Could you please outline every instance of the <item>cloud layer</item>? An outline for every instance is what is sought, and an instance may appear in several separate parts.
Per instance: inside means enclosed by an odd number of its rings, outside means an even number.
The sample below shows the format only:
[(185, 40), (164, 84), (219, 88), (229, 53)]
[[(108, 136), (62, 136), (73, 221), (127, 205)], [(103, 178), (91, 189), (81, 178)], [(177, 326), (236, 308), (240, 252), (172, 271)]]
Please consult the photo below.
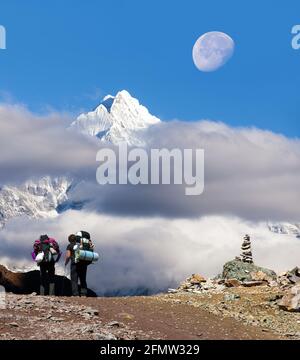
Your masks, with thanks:
[(74, 193), (74, 198), (85, 196), (91, 200), (90, 209), (113, 214), (123, 215), (177, 217), (189, 218), (207, 215), (233, 215), (254, 220), (299, 221), (298, 205), (300, 198), (300, 141), (296, 139), (290, 139), (274, 133), (257, 129), (243, 128), (232, 128), (220, 123), (204, 121), (192, 123), (176, 122), (165, 123), (154, 127), (144, 135), (149, 148), (164, 148), (171, 149), (200, 148), (205, 150), (205, 192), (199, 196), (185, 196), (186, 185), (167, 185), (109, 186), (101, 187), (88, 183), (80, 189), (78, 194)]
[(264, 223), (255, 223), (232, 217), (217, 217), (213, 216), (191, 219), (129, 218), (108, 216), (85, 212), (70, 211), (55, 219), (47, 220), (39, 220), (19, 219), (9, 222), (6, 228), (1, 232), (0, 253), (6, 256), (0, 258), (0, 262), (12, 265), (32, 265), (30, 257), (33, 241), (42, 233), (46, 232), (57, 239), (63, 250), (67, 245), (67, 235), (76, 231), (86, 229), (90, 231), (96, 245), (96, 249), (102, 255), (99, 263), (89, 266), (88, 284), (101, 295), (106, 294), (138, 294), (146, 291), (155, 292), (178, 286), (179, 282), (183, 280), (192, 273), (200, 273), (206, 276), (214, 276), (222, 271), (222, 264), (240, 254), (240, 248), (243, 236), (245, 232), (251, 233), (254, 259), (257, 264), (280, 271), (299, 265), (300, 240), (291, 236), (274, 234), (269, 231)]
[(148, 148), (189, 149), (201, 148), (205, 150), (205, 192), (199, 196), (185, 196), (186, 185), (175, 185), (101, 186), (96, 183), (96, 152), (104, 144), (92, 138), (88, 138), (66, 130), (68, 124), (72, 120), (67, 115), (51, 114), (47, 116), (37, 116), (20, 106), (2, 106), (0, 108), (0, 167), (0, 184), (23, 181), (29, 178), (47, 175), (71, 175), (76, 181), (85, 180), (71, 196), (75, 200), (90, 199), (90, 210), (126, 216), (134, 215), (188, 218), (209, 215), (233, 215), (255, 220), (276, 220), (299, 221), (298, 208), (300, 197), (300, 139), (292, 139), (267, 131), (251, 128), (232, 128), (221, 123), (202, 121), (192, 123), (179, 121), (167, 122), (151, 127), (144, 135)]
[(99, 144), (97, 144), (95, 139), (89, 139), (67, 130), (66, 129), (71, 120), (67, 114), (62, 114), (54, 113), (44, 116), (40, 116), (33, 114), (23, 107), (15, 105), (0, 105), (0, 184), (25, 181), (29, 178), (47, 175), (58, 176), (68, 174), (79, 177), (89, 176), (93, 176), (96, 170), (95, 155)]

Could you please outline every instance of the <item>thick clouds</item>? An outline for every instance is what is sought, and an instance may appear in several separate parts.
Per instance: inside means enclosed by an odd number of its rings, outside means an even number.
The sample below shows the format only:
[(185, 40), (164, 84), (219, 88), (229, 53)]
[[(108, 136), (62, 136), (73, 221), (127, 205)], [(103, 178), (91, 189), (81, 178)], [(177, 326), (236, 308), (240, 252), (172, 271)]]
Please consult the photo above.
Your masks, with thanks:
[(205, 121), (193, 123), (176, 122), (163, 123), (152, 128), (145, 135), (149, 148), (183, 149), (188, 148), (194, 149), (200, 148), (205, 150), (205, 192), (199, 196), (185, 196), (186, 185), (172, 185), (105, 186), (105, 191), (100, 187), (87, 184), (80, 189), (78, 194), (74, 193), (74, 198), (85, 196), (92, 200), (89, 205), (91, 209), (122, 215), (178, 217), (188, 218), (209, 215), (233, 215), (255, 220), (299, 221), (300, 179), (300, 141), (287, 138), (268, 131), (244, 128), (231, 128), (223, 124)]
[(212, 276), (221, 272), (224, 263), (240, 254), (240, 248), (243, 234), (251, 233), (254, 259), (257, 264), (279, 271), (289, 269), (299, 264), (300, 240), (291, 236), (274, 234), (270, 232), (264, 223), (255, 223), (231, 217), (217, 217), (213, 216), (194, 219), (133, 218), (115, 217), (85, 212), (70, 211), (55, 219), (43, 220), (17, 219), (8, 223), (6, 228), (0, 232), (0, 262), (9, 265), (32, 265), (30, 254), (33, 242), (40, 234), (46, 232), (57, 239), (63, 249), (67, 246), (67, 234), (80, 230), (86, 229), (90, 231), (96, 244), (96, 250), (100, 252), (101, 256), (99, 263), (90, 266), (88, 278), (90, 286), (100, 294), (134, 294), (145, 291), (154, 292), (176, 286), (190, 274), (198, 272), (207, 276)]
[(46, 116), (38, 116), (31, 113), (22, 106), (1, 105), (0, 110), (0, 183), (22, 182), (31, 177), (37, 177), (47, 175), (58, 176), (68, 174), (72, 176), (94, 176), (96, 169), (95, 156), (98, 146), (94, 139), (88, 139), (72, 132), (66, 130), (67, 127), (71, 120), (67, 115), (54, 113)]
[(125, 216), (158, 216), (175, 218), (188, 218), (209, 215), (232, 215), (254, 220), (274, 220), (299, 221), (300, 179), (300, 139), (291, 139), (263, 130), (248, 128), (232, 128), (221, 123), (203, 121), (188, 123), (179, 121), (167, 122), (152, 127), (144, 135), (148, 148), (189, 149), (201, 148), (205, 150), (205, 192), (199, 196), (185, 196), (186, 185), (140, 185), (136, 186), (122, 185), (101, 186), (96, 183), (96, 154), (99, 147), (104, 145), (95, 139), (87, 138), (65, 130), (71, 120), (67, 115), (56, 114), (40, 117), (19, 106), (0, 106), (0, 183), (20, 182), (29, 178), (47, 175), (70, 175), (77, 180), (86, 180), (70, 195), (75, 201), (89, 199), (89, 210)]

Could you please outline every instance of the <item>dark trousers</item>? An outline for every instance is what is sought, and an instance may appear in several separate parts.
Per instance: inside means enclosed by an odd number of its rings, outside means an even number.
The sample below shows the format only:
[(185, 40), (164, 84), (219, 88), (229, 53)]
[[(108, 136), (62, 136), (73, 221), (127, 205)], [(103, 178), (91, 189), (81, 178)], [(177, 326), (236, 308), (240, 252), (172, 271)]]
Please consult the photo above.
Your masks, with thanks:
[(78, 280), (78, 278), (80, 282), (81, 294), (83, 296), (87, 296), (87, 283), (86, 279), (87, 275), (87, 268), (88, 264), (83, 262), (78, 262), (80, 263), (72, 263), (71, 266), (71, 274), (72, 294), (74, 296), (79, 296)]
[(41, 263), (40, 266), (40, 295), (45, 295), (49, 294), (50, 296), (54, 296), (55, 294), (55, 266), (54, 262), (50, 262), (48, 263)]

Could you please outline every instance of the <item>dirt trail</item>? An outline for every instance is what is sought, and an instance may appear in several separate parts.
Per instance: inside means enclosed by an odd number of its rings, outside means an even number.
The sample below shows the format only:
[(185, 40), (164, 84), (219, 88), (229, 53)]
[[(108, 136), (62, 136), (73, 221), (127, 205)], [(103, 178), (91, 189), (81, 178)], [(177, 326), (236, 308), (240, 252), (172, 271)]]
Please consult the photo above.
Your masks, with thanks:
[(214, 339), (280, 339), (280, 336), (267, 329), (263, 329), (257, 326), (245, 325), (240, 321), (233, 318), (220, 316), (199, 307), (193, 306), (191, 301), (182, 301), (176, 296), (163, 295), (146, 297), (100, 298), (56, 297), (44, 297), (33, 295), (16, 295), (8, 294), (6, 298), (6, 308), (0, 311), (0, 339), (84, 339), (88, 340), (143, 339), (189, 340)]
[[(142, 331), (143, 333), (150, 334), (152, 338), (163, 339), (185, 339), (189, 340), (206, 339), (281, 339), (278, 335), (272, 333), (253, 326), (246, 326), (234, 319), (228, 318), (222, 318), (207, 311), (184, 304), (169, 303), (163, 300), (163, 296), (156, 296), (152, 297), (137, 297), (88, 299), (88, 305), (99, 310), (99, 317), (104, 323), (112, 321), (119, 321), (126, 324), (129, 328)], [(87, 303), (82, 299), (78, 299), (79, 303)]]

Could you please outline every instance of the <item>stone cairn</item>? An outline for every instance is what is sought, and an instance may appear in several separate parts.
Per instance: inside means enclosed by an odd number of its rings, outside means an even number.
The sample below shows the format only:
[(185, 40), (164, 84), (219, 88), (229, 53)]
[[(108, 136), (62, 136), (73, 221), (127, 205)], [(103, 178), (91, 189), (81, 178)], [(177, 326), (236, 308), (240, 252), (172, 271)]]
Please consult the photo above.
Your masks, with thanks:
[(246, 263), (253, 264), (253, 259), (252, 255), (251, 246), (250, 236), (246, 234), (244, 237), (244, 241), (243, 241), (241, 249), (242, 251), (240, 258), (241, 260), (242, 261)]

